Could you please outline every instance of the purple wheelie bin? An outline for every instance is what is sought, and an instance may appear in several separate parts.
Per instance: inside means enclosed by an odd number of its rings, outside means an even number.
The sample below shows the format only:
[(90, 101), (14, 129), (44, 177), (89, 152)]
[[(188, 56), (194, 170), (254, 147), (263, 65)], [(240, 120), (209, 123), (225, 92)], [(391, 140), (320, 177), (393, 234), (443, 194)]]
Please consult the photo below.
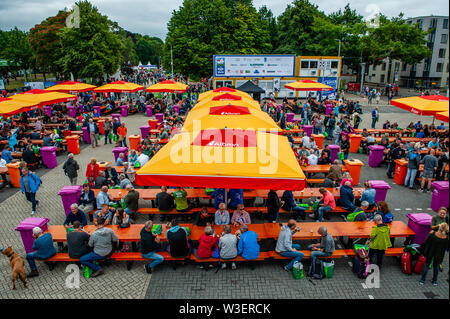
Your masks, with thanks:
[(426, 213), (416, 213), (412, 214), (406, 214), (406, 216), (409, 220), (408, 223), (408, 227), (412, 229), (415, 233), (414, 239), (413, 239), (412, 243), (421, 245), (425, 240), (427, 236), (431, 230), (431, 224), (432, 216)]
[(45, 232), (48, 228), (47, 223), (49, 222), (49, 218), (29, 217), (22, 221), (15, 229), (15, 230), (20, 232), (25, 250), (27, 254), (33, 252), (32, 248), (34, 241), (33, 233), (32, 231), (34, 227), (39, 227)]
[(294, 118), (295, 114), (293, 113), (287, 113), (286, 116), (286, 122), (294, 122)]
[(83, 137), (84, 143), (89, 144), (91, 144), (91, 140), (90, 135), (88, 131), (88, 127), (84, 126), (83, 128), (82, 126)]
[(127, 117), (128, 115), (128, 105), (122, 105), (120, 106), (121, 110), (121, 116), (123, 117)]
[(333, 145), (329, 145), (329, 148), (331, 152), (331, 162), (334, 163), (334, 162), (338, 157), (337, 153), (338, 154), (340, 150), (340, 146), (338, 145), (337, 145), (331, 144)]
[(148, 117), (152, 117), (152, 105), (146, 105), (146, 116)]
[(48, 146), (44, 147), (41, 147), (40, 151), (41, 153), (43, 163), (49, 168), (53, 168), (57, 167), (56, 153), (56, 149), (58, 149), (54, 146)]
[(113, 120), (115, 119), (113, 118), (117, 118), (117, 119), (120, 124), (121, 116), (121, 115), (117, 113), (115, 113), (111, 115)]
[(69, 115), (69, 117), (75, 118), (76, 116), (76, 107), (74, 106), (67, 106)]
[(438, 211), (440, 207), (446, 207), (446, 209), (449, 205), (449, 181), (436, 181), (432, 183), (433, 189), (432, 197), (431, 206), (432, 209), (437, 212)]
[(164, 114), (162, 113), (157, 113), (156, 112), (155, 117), (158, 122), (158, 124), (162, 122), (164, 117)]
[(302, 125), (302, 127), (303, 131), (307, 133), (307, 136), (311, 136), (311, 135), (313, 131), (313, 126), (311, 125)]
[(368, 147), (370, 151), (369, 154), (369, 166), (374, 168), (379, 166), (382, 163), (385, 147), (380, 145), (371, 145)]
[(78, 199), (80, 195), (82, 190), (82, 186), (81, 185), (78, 185), (74, 186), (64, 186), (58, 193), (61, 197), (63, 204), (64, 209), (66, 216), (71, 212), (70, 206), (75, 203), (78, 203)]
[(149, 133), (149, 132), (151, 128), (150, 126), (146, 125), (140, 127), (141, 135), (142, 139), (145, 139)]
[(124, 153), (125, 159), (127, 162), (128, 148), (126, 147), (115, 147), (112, 152), (113, 152), (115, 160), (115, 162), (116, 162), (120, 154), (120, 153)]
[(375, 200), (375, 204), (376, 203), (380, 201), (385, 201), (386, 199), (387, 193), (389, 189), (391, 189), (391, 188), (389, 185), (389, 184), (382, 180), (370, 180), (369, 182), (372, 188), (376, 190)]

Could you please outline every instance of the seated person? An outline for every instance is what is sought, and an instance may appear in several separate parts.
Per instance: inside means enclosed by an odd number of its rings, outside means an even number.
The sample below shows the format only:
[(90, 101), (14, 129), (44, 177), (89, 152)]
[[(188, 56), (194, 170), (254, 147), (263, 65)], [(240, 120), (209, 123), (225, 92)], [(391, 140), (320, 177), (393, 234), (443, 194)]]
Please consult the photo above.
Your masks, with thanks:
[(44, 148), (46, 146), (53, 146), (54, 143), (52, 139), (49, 134), (46, 134), (43, 139), (43, 144)]
[(335, 243), (333, 238), (330, 233), (328, 233), (326, 226), (321, 226), (318, 231), (321, 236), (321, 242), (318, 244), (313, 244), (307, 247), (312, 250), (311, 255), (311, 269), (309, 273), (312, 274), (314, 273), (315, 262), (316, 258), (321, 257), (328, 257), (332, 255), (335, 250)]
[(126, 161), (124, 153), (120, 153), (118, 158), (117, 159), (115, 167), (116, 166), (125, 166)]
[(121, 189), (125, 189), (127, 185), (132, 185), (131, 181), (127, 178), (126, 179), (126, 175), (122, 173), (122, 174), (119, 175), (119, 185)]
[(365, 213), (368, 211), (368, 207), (369, 205), (367, 201), (363, 201), (361, 204), (361, 207), (357, 207), (352, 214), (349, 214), (346, 218), (343, 214), (344, 220), (355, 221), (353, 222), (363, 221), (367, 221), (369, 217), (368, 218), (368, 213)]
[(48, 232), (44, 234), (40, 227), (34, 227), (32, 231), (34, 239), (35, 239), (33, 243), (32, 248), (33, 252), (27, 254), (26, 258), (29, 264), (31, 271), (27, 276), (27, 278), (35, 277), (39, 275), (35, 262), (35, 260), (44, 260), (50, 258), (56, 254), (56, 250), (53, 244), (53, 240), (52, 235)]
[(239, 204), (243, 204), (243, 189), (230, 189), (228, 194), (229, 194), (230, 201), (228, 205), (228, 208), (232, 210), (236, 209), (237, 208)]
[(365, 189), (363, 192), (360, 200), (362, 201), (366, 201), (370, 204), (369, 205), (368, 209), (370, 210), (374, 208), (375, 206), (375, 202), (376, 190), (372, 188), (370, 182), (366, 181), (364, 184)]
[(128, 156), (128, 163), (129, 163), (133, 166), (134, 166), (138, 158), (138, 155), (134, 149), (133, 148)]
[(329, 158), (327, 153), (323, 151), (320, 157), (317, 162), (318, 165), (330, 165), (331, 163), (331, 159)]
[(107, 164), (106, 167), (105, 171), (104, 169), (105, 176), (107, 180), (107, 185), (111, 185), (113, 181), (115, 186), (120, 184), (118, 177), (118, 175), (116, 169), (111, 166), (111, 164)]
[(85, 214), (82, 210), (80, 210), (77, 204), (73, 203), (70, 207), (71, 211), (67, 216), (64, 223), (64, 227), (67, 229), (71, 227), (75, 221), (81, 222), (80, 223), (82, 228), (83, 227), (87, 225), (87, 220)]
[(159, 254), (155, 253), (157, 251), (161, 248), (160, 243), (160, 238), (152, 234), (153, 221), (147, 221), (142, 229), (140, 233), (140, 252), (142, 257), (146, 259), (150, 259), (154, 261), (144, 266), (148, 274), (151, 274), (153, 270), (156, 266), (164, 261), (164, 257)]
[(345, 182), (349, 181), (350, 182), (352, 187), (354, 186), (353, 180), (349, 172), (348, 171), (343, 173), (343, 179), (341, 181), (340, 186), (342, 186)]
[(39, 159), (35, 154), (32, 149), (32, 145), (28, 145), (22, 154), (22, 157), (25, 162), (29, 165), (33, 165), (34, 163), (39, 162)]
[(73, 231), (67, 233), (67, 244), (69, 257), (74, 259), (78, 259), (87, 254), (92, 250), (88, 245), (90, 235), (82, 229), (81, 223), (77, 219), (73, 224)]
[(94, 191), (89, 188), (89, 183), (84, 183), (83, 186), (82, 191), (78, 200), (78, 208), (88, 214), (92, 211), (93, 211), (96, 206), (95, 198), (95, 194)]
[(236, 234), (239, 240), (238, 245), (238, 255), (242, 256), (244, 259), (249, 260), (255, 259), (259, 257), (260, 247), (257, 240), (258, 236), (256, 232), (248, 230), (248, 226), (246, 224), (242, 224), (239, 231)]
[(284, 202), (284, 205), (280, 208), (286, 211), (291, 212), (291, 210), (294, 214), (293, 218), (296, 220), (300, 219), (305, 220), (306, 216), (306, 211), (303, 207), (299, 207), (295, 202), (294, 197), (292, 191), (288, 190), (285, 190), (280, 200)]
[(123, 208), (118, 208), (115, 213), (112, 219), (112, 225), (124, 225), (128, 224), (128, 226), (131, 222), (131, 219), (129, 215), (127, 214)]
[(113, 251), (113, 242), (118, 242), (118, 238), (112, 229), (106, 227), (105, 220), (103, 217), (99, 217), (96, 223), (98, 227), (92, 234), (89, 240), (88, 245), (93, 248), (92, 252), (82, 256), (80, 259), (80, 264), (90, 268), (94, 271), (91, 275), (91, 277), (95, 277), (103, 274), (102, 268), (93, 262), (106, 259)]
[(292, 270), (293, 266), (296, 261), (300, 261), (304, 256), (303, 252), (297, 251), (301, 249), (300, 244), (292, 244), (292, 237), (296, 232), (300, 231), (300, 227), (297, 226), (295, 220), (292, 219), (288, 221), (287, 225), (283, 225), (281, 228), (276, 245), (275, 251), (282, 256), (289, 257), (293, 259), (283, 268), (287, 271)]
[(188, 234), (185, 228), (179, 226), (177, 221), (174, 219), (166, 225), (168, 229), (166, 232), (166, 236), (168, 243), (168, 250), (170, 255), (175, 258), (181, 258), (189, 256), (191, 253), (192, 247), (192, 243), (189, 242), (188, 238)]
[(229, 213), (226, 209), (226, 207), (225, 203), (221, 203), (219, 206), (219, 208), (216, 212), (215, 215), (215, 219), (214, 223), (217, 225), (223, 225), (230, 224), (230, 218)]
[[(219, 240), (219, 245), (218, 243), (220, 254), (220, 258), (223, 260), (221, 268), (224, 269), (227, 267), (226, 260), (233, 259), (237, 257), (237, 238), (235, 234), (231, 234), (231, 229), (230, 225), (225, 225), (222, 235)], [(232, 269), (235, 270), (237, 265), (232, 261)]]
[[(207, 226), (206, 228), (205, 226), (205, 233), (201, 235), (198, 241), (198, 248), (193, 250), (193, 254), (199, 259), (206, 259), (211, 258), (215, 248), (216, 248), (219, 238), (212, 227)], [(214, 268), (212, 264), (210, 264), (210, 268)], [(202, 268), (203, 266), (199, 267)]]
[(243, 224), (251, 224), (251, 221), (249, 213), (246, 210), (245, 212), (244, 205), (242, 204), (238, 204), (238, 206), (236, 210), (235, 210), (231, 219), (231, 224), (232, 224), (236, 226)]
[(354, 204), (354, 200), (355, 198), (353, 193), (353, 189), (350, 181), (346, 181), (343, 186), (340, 187), (340, 197), (339, 201), (341, 206), (347, 211), (349, 212), (353, 212), (356, 208)]
[(175, 209), (179, 212), (186, 212), (190, 210), (190, 208), (187, 199), (187, 192), (183, 189), (185, 188), (177, 187), (175, 192), (173, 192), (173, 197), (175, 201)]
[(216, 188), (212, 194), (211, 193), (211, 198), (215, 199), (214, 200), (214, 206), (216, 210), (218, 210), (221, 203), (225, 203), (225, 189), (221, 188)]
[(98, 220), (102, 218), (105, 226), (111, 224), (113, 215), (113, 212), (110, 210), (108, 205), (106, 204), (102, 204), (101, 207), (101, 209), (95, 212), (93, 217), (94, 225), (98, 226)]
[(100, 171), (99, 174), (99, 176), (95, 179), (94, 184), (94, 189), (99, 189), (103, 187), (104, 186), (108, 187), (108, 180), (107, 180), (105, 171)]
[(107, 204), (109, 207), (110, 201), (110, 200), (108, 192), (108, 188), (107, 186), (103, 186), (97, 196), (96, 202), (96, 206), (98, 210), (103, 204)]
[(195, 225), (200, 227), (213, 226), (214, 224), (214, 215), (210, 214), (209, 215), (208, 208), (204, 206), (198, 214), (196, 220)]
[[(159, 212), (164, 213), (172, 211), (175, 205), (174, 204), (174, 200), (172, 196), (172, 195), (167, 192), (167, 187), (162, 185), (161, 189), (161, 193), (160, 191), (156, 196), (155, 200), (155, 204), (159, 211)], [(164, 221), (166, 217), (166, 215), (162, 214), (160, 216), (160, 221)]]

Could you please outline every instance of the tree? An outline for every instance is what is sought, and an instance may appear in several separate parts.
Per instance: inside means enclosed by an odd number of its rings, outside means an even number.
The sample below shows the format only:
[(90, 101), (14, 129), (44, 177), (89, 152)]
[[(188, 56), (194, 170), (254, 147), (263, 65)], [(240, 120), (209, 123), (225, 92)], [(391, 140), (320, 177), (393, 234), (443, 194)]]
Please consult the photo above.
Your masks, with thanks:
[(324, 13), (318, 10), (318, 6), (310, 3), (308, 0), (295, 0), (292, 4), (288, 5), (286, 9), (278, 18), (278, 25), (280, 46), (274, 51), (277, 53), (308, 55), (312, 54), (308, 47), (313, 41), (311, 36), (312, 32), (311, 27), (316, 16), (325, 17)]
[(118, 35), (112, 32), (113, 23), (100, 13), (97, 8), (87, 1), (80, 1), (75, 4), (79, 7), (80, 17), (80, 24), (79, 28), (64, 28), (62, 32), (61, 37), (64, 54), (63, 62), (64, 68), (64, 72), (68, 73), (72, 72), (75, 77), (89, 78), (90, 77), (101, 77), (106, 74), (112, 74), (116, 72), (121, 61), (124, 46)]
[(28, 41), (28, 37), (26, 32), (22, 31), (16, 27), (9, 31), (0, 31), (0, 57), (6, 59), (10, 61), (12, 65), (16, 65), (23, 69), (27, 69), (31, 67), (33, 63), (33, 59), (32, 52), (30, 45)]
[(135, 46), (137, 55), (138, 55), (140, 61), (144, 64), (149, 62), (155, 65), (158, 65), (160, 61), (160, 57), (162, 56), (164, 43), (162, 40), (156, 37), (143, 36), (139, 36)]
[(34, 26), (30, 31), (28, 35), (28, 40), (31, 46), (37, 66), (41, 67), (44, 74), (44, 81), (45, 79), (45, 71), (48, 69), (55, 74), (63, 73), (63, 53), (60, 35), (62, 28), (65, 27), (65, 21), (68, 13), (60, 10), (57, 15), (46, 19), (39, 24)]
[(265, 6), (262, 6), (258, 11), (258, 15), (259, 15), (262, 23), (265, 24), (265, 28), (268, 30), (270, 38), (270, 43), (272, 47), (272, 52), (278, 48), (279, 44), (279, 36), (278, 31), (279, 33), (277, 21), (272, 12), (272, 11)]
[(271, 51), (270, 38), (268, 30), (250, 1), (198, 0), (185, 0), (180, 8), (173, 13), (168, 25), (168, 33), (164, 48), (163, 63), (167, 70), (171, 68), (171, 50), (174, 58), (173, 65), (175, 72), (179, 72), (189, 76), (200, 77), (211, 76), (212, 60), (214, 54), (222, 54), (243, 53), (248, 54), (267, 53)]

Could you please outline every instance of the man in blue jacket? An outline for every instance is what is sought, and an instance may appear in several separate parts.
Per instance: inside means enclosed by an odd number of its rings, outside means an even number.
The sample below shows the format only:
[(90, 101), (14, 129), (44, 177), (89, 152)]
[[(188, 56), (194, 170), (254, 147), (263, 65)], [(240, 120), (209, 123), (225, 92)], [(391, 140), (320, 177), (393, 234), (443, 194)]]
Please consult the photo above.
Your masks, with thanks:
[(56, 254), (56, 250), (53, 244), (52, 234), (48, 233), (43, 234), (42, 228), (36, 227), (32, 230), (35, 240), (32, 247), (34, 251), (26, 255), (26, 258), (29, 264), (31, 271), (27, 276), (28, 278), (38, 276), (39, 274), (36, 267), (35, 260), (44, 260), (49, 258)]
[(83, 185), (83, 187), (82, 191), (78, 200), (78, 208), (88, 214), (96, 208), (95, 195), (95, 194), (93, 190), (89, 188), (89, 184), (87, 183)]
[(238, 255), (240, 255), (247, 260), (251, 260), (255, 259), (259, 257), (260, 247), (257, 240), (258, 236), (256, 232), (248, 230), (248, 226), (245, 224), (240, 225), (240, 232), (238, 246)]
[(25, 194), (27, 200), (31, 202), (32, 204), (32, 215), (36, 214), (36, 209), (39, 205), (39, 200), (36, 200), (36, 193), (40, 186), (41, 182), (40, 178), (36, 175), (32, 173), (29, 173), (28, 168), (23, 166), (22, 171), (22, 177), (20, 178), (21, 192)]
[(355, 198), (353, 192), (353, 188), (351, 187), (351, 183), (350, 181), (346, 181), (342, 187), (341, 185), (340, 192), (340, 204), (343, 208), (349, 212), (353, 212), (357, 207), (354, 204), (354, 200)]
[(10, 150), (11, 150), (9, 146), (6, 146), (1, 153), (1, 157), (6, 163), (10, 163), (13, 159), (12, 155)]
[(413, 189), (414, 182), (416, 175), (417, 172), (420, 166), (420, 154), (417, 149), (413, 148), (415, 149), (410, 150), (404, 159), (408, 160), (407, 171), (407, 173), (404, 184), (405, 187), (408, 187), (408, 182), (410, 187), (408, 188)]

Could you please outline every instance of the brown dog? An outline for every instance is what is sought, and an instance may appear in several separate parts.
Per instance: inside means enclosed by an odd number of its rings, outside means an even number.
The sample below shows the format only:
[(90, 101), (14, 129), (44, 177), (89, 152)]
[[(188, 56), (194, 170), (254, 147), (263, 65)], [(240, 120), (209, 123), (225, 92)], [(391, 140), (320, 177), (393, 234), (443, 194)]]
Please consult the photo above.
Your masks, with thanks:
[(6, 255), (9, 259), (10, 261), (10, 265), (12, 269), (12, 276), (13, 288), (11, 289), (15, 290), (16, 289), (15, 284), (15, 282), (18, 276), (19, 276), (23, 283), (25, 288), (27, 288), (26, 280), (26, 276), (24, 268), (24, 261), (17, 253), (16, 254), (10, 246), (2, 251), (2, 254)]

